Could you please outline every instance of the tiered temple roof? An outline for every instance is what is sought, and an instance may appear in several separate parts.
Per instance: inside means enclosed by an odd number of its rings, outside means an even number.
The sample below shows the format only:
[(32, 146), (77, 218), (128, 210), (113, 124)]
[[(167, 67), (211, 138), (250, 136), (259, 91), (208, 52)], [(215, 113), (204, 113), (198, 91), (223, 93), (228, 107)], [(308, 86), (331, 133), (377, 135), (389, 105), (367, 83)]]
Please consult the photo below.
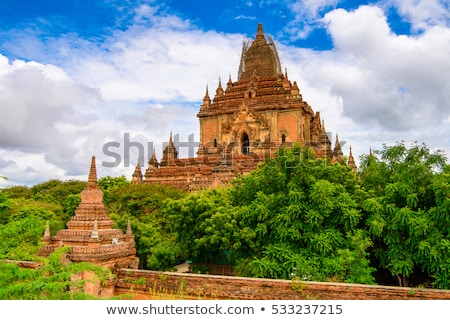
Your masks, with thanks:
[(233, 82), (230, 76), (225, 89), (220, 78), (212, 100), (207, 85), (205, 94), (197, 116), (200, 123), (200, 142), (196, 158), (178, 159), (178, 153), (171, 136), (159, 164), (154, 154), (142, 179), (138, 179), (140, 172), (134, 172), (133, 179), (142, 183), (166, 184), (188, 190), (208, 188), (227, 183), (238, 174), (245, 174), (257, 168), (258, 164), (273, 156), (280, 147), (289, 147), (297, 144), (312, 148), (317, 157), (326, 157), (333, 161), (344, 162), (339, 140), (335, 137), (337, 144), (333, 150), (320, 112), (314, 112), (312, 108), (303, 98), (297, 83), (289, 79), (287, 69), (283, 73), (275, 44), (271, 38), (264, 35), (262, 24), (258, 24), (255, 40), (244, 42), (238, 73), (238, 80)]
[(63, 246), (67, 246), (72, 249), (68, 254), (68, 260), (75, 262), (90, 262), (114, 270), (118, 268), (138, 268), (138, 259), (136, 255), (134, 238), (129, 221), (125, 235), (120, 229), (113, 229), (114, 223), (107, 214), (103, 202), (103, 193), (100, 189), (97, 181), (95, 157), (92, 157), (89, 175), (86, 187), (81, 193), (81, 203), (77, 208), (74, 215), (67, 223), (67, 229), (60, 230), (51, 238), (48, 224), (42, 239), (47, 245), (41, 249), (40, 255), (46, 256), (58, 248)]

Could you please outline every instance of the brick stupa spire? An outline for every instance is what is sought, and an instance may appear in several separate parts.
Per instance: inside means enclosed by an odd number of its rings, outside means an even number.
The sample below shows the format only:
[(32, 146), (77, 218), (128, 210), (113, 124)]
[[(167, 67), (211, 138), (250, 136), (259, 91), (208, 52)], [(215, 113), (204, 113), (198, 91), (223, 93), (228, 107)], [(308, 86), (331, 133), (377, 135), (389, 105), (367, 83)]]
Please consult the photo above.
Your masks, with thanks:
[(96, 161), (95, 156), (92, 156), (90, 169), (89, 173), (88, 180), (86, 188), (88, 190), (98, 190), (99, 188), (98, 182), (97, 179), (96, 165)]
[(46, 231), (42, 240), (48, 244), (41, 250), (40, 254), (46, 256), (59, 247), (64, 246), (68, 246), (72, 248), (68, 255), (68, 259), (74, 262), (90, 262), (103, 267), (111, 268), (113, 271), (118, 268), (138, 268), (138, 259), (136, 256), (134, 237), (131, 233), (131, 227), (127, 226), (127, 233), (125, 234), (119, 229), (112, 229), (114, 223), (107, 214), (103, 202), (103, 193), (99, 188), (97, 179), (95, 157), (92, 157), (90, 169), (86, 188), (81, 193), (81, 203), (77, 208), (74, 215), (67, 224), (67, 229), (63, 229), (58, 231), (55, 236), (49, 238), (49, 230)]

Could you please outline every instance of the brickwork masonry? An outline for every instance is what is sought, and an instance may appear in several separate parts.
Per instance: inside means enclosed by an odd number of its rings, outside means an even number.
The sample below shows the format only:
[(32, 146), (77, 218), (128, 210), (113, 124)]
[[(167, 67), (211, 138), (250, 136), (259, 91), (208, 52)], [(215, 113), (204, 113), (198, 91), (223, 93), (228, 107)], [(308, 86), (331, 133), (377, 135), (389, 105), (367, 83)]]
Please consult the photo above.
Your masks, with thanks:
[(162, 272), (128, 269), (120, 269), (117, 275), (114, 291), (114, 295), (130, 294), (135, 299), (152, 299), (156, 293), (163, 293), (169, 297), (183, 297), (187, 299), (218, 299), (225, 300), (229, 299), (250, 300), (303, 300), (307, 299), (322, 300), (408, 300), (412, 299), (419, 300), (450, 300), (450, 290), (443, 290), (419, 288), (412, 288), (370, 285), (362, 285), (337, 283), (308, 282), (285, 280), (280, 280), (208, 275)]

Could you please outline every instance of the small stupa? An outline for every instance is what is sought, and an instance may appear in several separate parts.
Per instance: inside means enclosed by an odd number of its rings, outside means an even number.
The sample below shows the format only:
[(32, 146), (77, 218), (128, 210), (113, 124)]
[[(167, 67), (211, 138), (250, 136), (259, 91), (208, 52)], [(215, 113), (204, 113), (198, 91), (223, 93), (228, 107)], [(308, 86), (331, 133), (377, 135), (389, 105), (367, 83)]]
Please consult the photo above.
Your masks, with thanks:
[(71, 262), (90, 262), (103, 267), (108, 267), (114, 271), (119, 268), (127, 268), (138, 269), (138, 259), (136, 256), (134, 237), (129, 220), (125, 234), (119, 229), (112, 229), (114, 223), (107, 214), (103, 202), (103, 193), (99, 188), (97, 178), (95, 157), (93, 156), (91, 162), (90, 170), (86, 188), (81, 193), (81, 202), (77, 208), (74, 215), (67, 223), (67, 229), (58, 230), (55, 236), (51, 237), (50, 231), (48, 223), (42, 241), (46, 243), (39, 253), (43, 256), (47, 256), (56, 249), (62, 246), (69, 246), (71, 249), (67, 257)]

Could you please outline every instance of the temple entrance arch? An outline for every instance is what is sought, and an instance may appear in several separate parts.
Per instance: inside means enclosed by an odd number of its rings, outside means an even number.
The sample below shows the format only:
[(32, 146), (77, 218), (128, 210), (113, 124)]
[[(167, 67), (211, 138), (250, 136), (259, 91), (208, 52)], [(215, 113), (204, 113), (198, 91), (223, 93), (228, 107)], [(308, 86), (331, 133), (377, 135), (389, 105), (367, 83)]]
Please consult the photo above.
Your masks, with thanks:
[(242, 135), (241, 142), (241, 150), (242, 154), (247, 155), (250, 153), (250, 143), (248, 135), (244, 132)]

